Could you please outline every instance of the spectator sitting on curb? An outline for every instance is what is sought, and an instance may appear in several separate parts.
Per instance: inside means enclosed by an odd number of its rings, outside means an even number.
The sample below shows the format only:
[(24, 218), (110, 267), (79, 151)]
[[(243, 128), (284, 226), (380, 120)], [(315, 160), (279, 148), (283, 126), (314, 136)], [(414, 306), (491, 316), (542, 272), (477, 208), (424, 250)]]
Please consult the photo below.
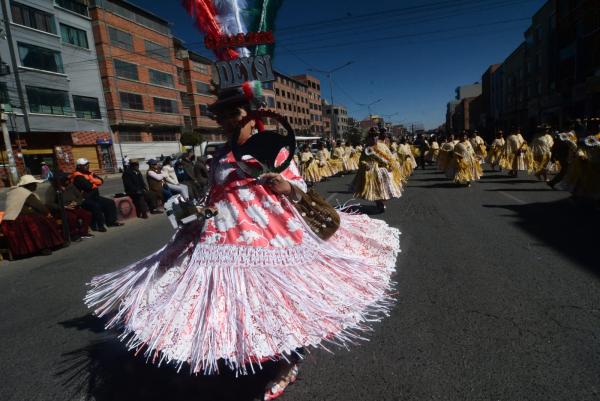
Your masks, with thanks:
[(76, 165), (76, 170), (70, 177), (75, 187), (82, 191), (84, 198), (83, 207), (91, 212), (93, 216), (91, 226), (94, 231), (106, 232), (107, 230), (105, 226), (112, 227), (122, 226), (124, 224), (117, 221), (117, 211), (116, 206), (113, 200), (100, 196), (99, 188), (104, 182), (102, 178), (89, 171), (89, 160), (82, 158), (77, 160)]
[(46, 205), (53, 214), (55, 218), (61, 218), (61, 207), (59, 203), (59, 192), (62, 196), (63, 202), (71, 240), (76, 241), (83, 239), (93, 238), (89, 231), (92, 220), (92, 213), (82, 207), (82, 205), (85, 200), (80, 190), (77, 189), (74, 184), (69, 182), (69, 178), (67, 174), (63, 173), (57, 173), (52, 181), (52, 185), (47, 190), (45, 198)]
[(122, 175), (122, 179), (125, 191), (125, 192), (132, 200), (136, 208), (138, 218), (148, 219), (148, 211), (153, 214), (158, 214), (163, 212), (162, 208), (159, 207), (159, 201), (162, 197), (162, 193), (158, 194), (153, 191), (149, 191), (147, 186), (139, 169), (139, 162), (135, 161), (130, 161), (129, 165), (128, 165)]
[(163, 162), (162, 173), (167, 185), (171, 191), (182, 195), (185, 200), (189, 199), (189, 190), (187, 186), (183, 184), (180, 184), (174, 169), (172, 165), (171, 166), (172, 161), (171, 157), (166, 157)]
[(148, 162), (149, 168), (146, 174), (146, 178), (148, 183), (149, 190), (159, 196), (159, 199), (163, 199), (163, 203), (167, 201), (167, 200), (174, 195), (166, 184), (165, 176), (161, 173), (161, 169), (160, 165), (157, 160), (151, 158)]
[(64, 246), (64, 239), (56, 222), (46, 207), (35, 193), (38, 184), (44, 182), (29, 175), (23, 175), (16, 187), (10, 189), (7, 196), (6, 205), (6, 211), (1, 224), (2, 231), (8, 240), (10, 250), (15, 257), (23, 257), (39, 253), (45, 255), (51, 254), (53, 249)]

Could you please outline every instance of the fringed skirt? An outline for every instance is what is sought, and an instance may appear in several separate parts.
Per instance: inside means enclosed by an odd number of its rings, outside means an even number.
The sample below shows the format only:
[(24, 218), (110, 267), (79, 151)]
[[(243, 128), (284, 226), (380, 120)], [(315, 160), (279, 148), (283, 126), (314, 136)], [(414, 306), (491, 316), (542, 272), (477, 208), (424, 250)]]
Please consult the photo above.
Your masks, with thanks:
[(1, 226), (2, 231), (8, 241), (9, 248), (14, 257), (22, 257), (36, 254), (44, 250), (58, 248), (64, 244), (64, 239), (58, 224), (54, 220), (39, 214), (20, 214), (15, 221), (2, 221)]
[(354, 191), (354, 196), (369, 201), (374, 201), (387, 200), (401, 197), (402, 193), (402, 183), (395, 180), (392, 173), (385, 168), (379, 167), (372, 167), (371, 169), (361, 168), (357, 174), (353, 183)]
[(477, 158), (462, 158), (454, 157), (454, 166), (453, 171), (454, 175), (453, 180), (455, 183), (464, 184), (474, 181), (479, 180), (483, 174), (482, 167)]
[(110, 316), (106, 327), (123, 329), (121, 337), (129, 349), (144, 353), (147, 359), (158, 364), (171, 363), (179, 369), (185, 366), (193, 373), (217, 374), (219, 361), (240, 374), (254, 372), (264, 360), (287, 358), (302, 347), (327, 347), (329, 343), (346, 347), (362, 339), (370, 324), (387, 314), (392, 303), (392, 277), (399, 251), (399, 231), (383, 222), (366, 216), (341, 213), (341, 226), (334, 236), (324, 243), (305, 226), (303, 244), (284, 248), (266, 248), (230, 245), (211, 245), (194, 242), (200, 227), (188, 227), (180, 231), (164, 248), (144, 259), (119, 271), (94, 278), (84, 302), (99, 316)]
[(305, 182), (315, 183), (320, 182), (322, 178), (320, 174), (319, 163), (318, 161), (314, 159), (308, 162), (302, 164), (302, 176)]

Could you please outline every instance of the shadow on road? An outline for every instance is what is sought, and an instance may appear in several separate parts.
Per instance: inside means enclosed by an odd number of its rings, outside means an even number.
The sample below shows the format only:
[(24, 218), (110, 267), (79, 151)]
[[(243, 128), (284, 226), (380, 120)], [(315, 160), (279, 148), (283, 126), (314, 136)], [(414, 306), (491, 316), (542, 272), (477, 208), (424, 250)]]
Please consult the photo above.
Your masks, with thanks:
[(550, 188), (500, 188), (498, 189), (487, 189), (484, 191), (489, 192), (554, 192), (556, 191)]
[[(173, 366), (157, 367), (146, 362), (145, 357), (127, 351), (124, 344), (118, 341), (115, 333), (113, 337), (94, 342), (85, 347), (62, 354), (62, 359), (57, 375), (66, 392), (72, 395), (72, 399), (81, 399), (99, 401), (177, 401), (200, 400), (249, 401), (262, 398), (267, 383), (275, 377), (274, 365), (270, 363), (263, 364), (263, 370), (253, 375), (235, 377), (235, 373), (223, 367), (220, 374), (211, 376), (191, 376), (184, 366), (179, 374)], [(94, 332), (104, 325), (102, 321), (90, 315), (67, 322), (60, 323), (65, 327), (86, 330), (85, 323), (94, 320), (101, 323), (86, 328)], [(107, 335), (114, 334), (107, 331)]]
[(444, 177), (441, 177), (437, 178), (431, 178), (417, 179), (411, 178), (410, 180), (414, 182), (436, 182), (447, 181), (448, 179)]
[(547, 203), (534, 203), (522, 205), (482, 205), (488, 208), (501, 208), (509, 210), (515, 213), (519, 219), (516, 224), (525, 231), (538, 238), (549, 246), (559, 251), (575, 262), (600, 277), (600, 265), (598, 261), (598, 227), (600, 227), (600, 212), (590, 207), (575, 205), (570, 199)]
[[(465, 189), (465, 186), (463, 186), (456, 184), (452, 182), (445, 182), (447, 183), (431, 184), (433, 185), (417, 186), (417, 185), (414, 187), (423, 188), (432, 188), (430, 189), (438, 188), (459, 189)], [(448, 179), (444, 179), (443, 181), (448, 181)]]
[[(539, 183), (541, 182), (537, 180), (511, 179), (501, 181), (497, 180), (493, 181), (486, 181), (489, 179), (495, 179), (498, 177), (483, 177), (485, 178), (479, 181), (481, 183), (504, 184), (530, 184)], [(503, 178), (507, 178), (505, 177), (500, 177)]]

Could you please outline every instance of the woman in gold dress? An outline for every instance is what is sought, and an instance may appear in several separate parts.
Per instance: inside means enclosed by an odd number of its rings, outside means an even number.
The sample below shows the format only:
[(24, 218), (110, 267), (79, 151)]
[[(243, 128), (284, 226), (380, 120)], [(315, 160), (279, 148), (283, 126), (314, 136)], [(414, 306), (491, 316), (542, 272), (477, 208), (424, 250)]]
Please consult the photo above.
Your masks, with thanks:
[(453, 181), (457, 184), (469, 187), (471, 186), (471, 182), (479, 180), (483, 174), (481, 164), (466, 133), (465, 133), (459, 143), (454, 146), (452, 163), (454, 164), (453, 171), (454, 172)]
[(377, 131), (371, 130), (367, 139), (367, 144), (361, 156), (359, 170), (356, 176), (353, 184), (355, 197), (375, 202), (377, 211), (381, 213), (385, 212), (385, 201), (395, 198), (399, 198), (402, 193), (402, 186), (394, 180), (392, 173), (394, 159), (386, 145), (377, 141), (378, 137)]
[(319, 164), (319, 161), (315, 158), (310, 150), (309, 146), (305, 144), (302, 146), (299, 158), (302, 176), (305, 182), (313, 184), (318, 182), (322, 180), (321, 179)]

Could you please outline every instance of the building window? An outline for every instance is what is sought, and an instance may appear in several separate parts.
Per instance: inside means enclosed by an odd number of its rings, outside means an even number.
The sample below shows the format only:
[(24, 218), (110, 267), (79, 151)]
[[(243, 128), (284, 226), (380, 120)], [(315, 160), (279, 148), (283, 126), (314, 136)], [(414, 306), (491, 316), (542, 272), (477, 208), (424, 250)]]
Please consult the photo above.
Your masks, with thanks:
[(101, 115), (100, 111), (99, 102), (97, 98), (90, 97), (86, 97), (73, 95), (73, 101), (74, 105), (75, 113), (78, 118), (89, 119), (101, 119)]
[(171, 60), (169, 48), (153, 42), (145, 40), (145, 50), (147, 56), (165, 61), (169, 61)]
[(212, 95), (210, 85), (206, 83), (198, 81), (196, 81), (196, 92), (201, 94), (205, 94)]
[(14, 23), (50, 33), (56, 34), (56, 28), (53, 15), (48, 13), (22, 4), (17, 2), (11, 2), (12, 19)]
[(273, 83), (271, 82), (264, 82), (262, 83), (263, 89), (268, 89), (272, 90), (273, 88)]
[(153, 97), (154, 107), (154, 111), (164, 113), (178, 113), (177, 101), (170, 99), (161, 98)]
[(185, 74), (185, 70), (183, 68), (179, 67), (177, 67), (177, 72), (178, 80), (179, 84), (186, 85), (187, 83), (187, 78)]
[(277, 89), (276, 87), (275, 92), (278, 97), (280, 94), (280, 92), (278, 88)]
[(170, 74), (155, 70), (149, 68), (149, 75), (150, 83), (157, 85), (173, 88), (174, 86), (173, 76)]
[(142, 142), (142, 139), (141, 132), (131, 131), (123, 131), (118, 133), (119, 142)]
[(121, 107), (125, 109), (144, 110), (143, 100), (141, 95), (137, 94), (130, 93), (124, 92), (120, 92)]
[(266, 97), (268, 107), (273, 108), (275, 107), (275, 101), (273, 97)]
[(19, 42), (18, 47), (19, 54), (22, 66), (42, 70), (62, 73), (64, 72), (60, 53), (57, 51)]
[(55, 3), (59, 6), (84, 16), (88, 16), (88, 12), (87, 1), (64, 0), (55, 0)]
[(137, 65), (119, 60), (115, 59), (113, 62), (114, 64), (115, 72), (117, 77), (135, 80), (139, 80)]
[(180, 92), (180, 97), (183, 107), (191, 107), (193, 103), (193, 98), (186, 92)]
[(200, 116), (208, 117), (211, 118), (213, 117), (213, 113), (211, 113), (208, 109), (208, 105), (204, 104), (200, 104), (199, 106), (199, 110)]
[(277, 101), (277, 108), (280, 109), (281, 109), (281, 102)]
[(7, 84), (6, 82), (0, 82), (0, 104), (10, 104), (10, 100), (8, 91)]
[(62, 42), (83, 48), (89, 49), (89, 46), (86, 31), (69, 26), (61, 23), (60, 25)]
[(192, 120), (190, 116), (184, 116), (184, 124), (185, 128), (189, 128), (188, 129), (192, 128)]
[(129, 50), (133, 50), (133, 46), (132, 35), (129, 33), (112, 27), (108, 27), (110, 42), (114, 46)]
[(178, 138), (176, 133), (165, 133), (162, 132), (158, 133), (152, 133), (152, 140), (156, 142), (177, 142)]
[(37, 113), (61, 115), (71, 115), (72, 110), (71, 110), (68, 93), (63, 91), (45, 88), (27, 86), (26, 89), (29, 105), (30, 113)]
[(210, 70), (208, 69), (210, 68), (209, 65), (204, 64), (196, 62), (194, 62), (193, 65), (193, 70), (202, 74), (209, 75)]

